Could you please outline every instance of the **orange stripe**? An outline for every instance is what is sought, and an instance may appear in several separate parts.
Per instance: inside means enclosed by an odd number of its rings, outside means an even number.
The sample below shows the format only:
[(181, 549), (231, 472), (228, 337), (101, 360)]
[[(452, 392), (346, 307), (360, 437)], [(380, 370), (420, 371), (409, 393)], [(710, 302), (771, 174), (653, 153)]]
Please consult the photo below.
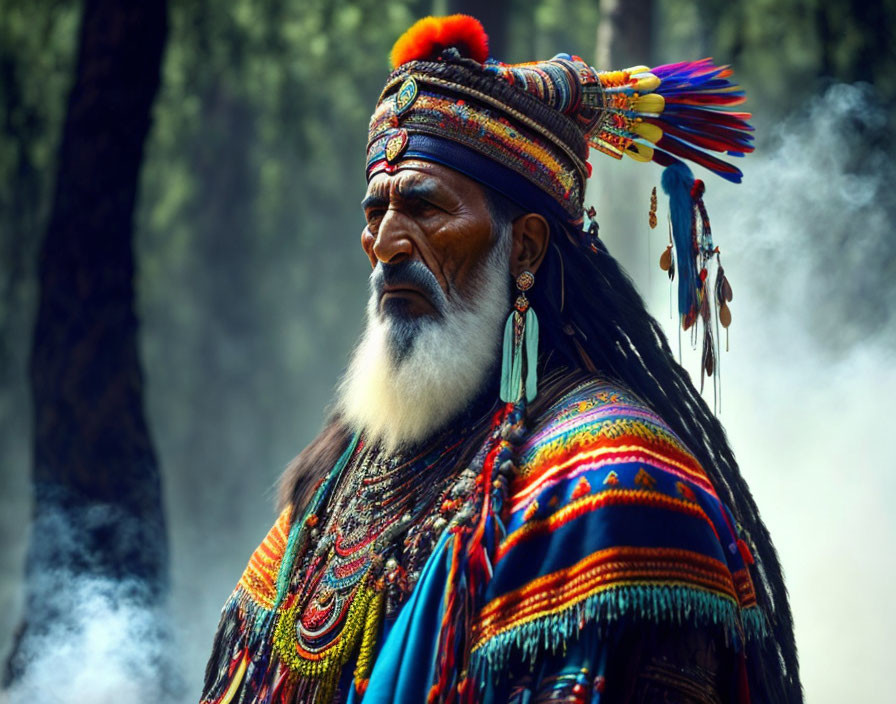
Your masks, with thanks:
[(599, 551), (570, 567), (541, 577), (512, 592), (490, 601), (482, 610), (473, 630), (474, 649), (484, 641), (506, 630), (538, 618), (568, 609), (591, 595), (624, 585), (685, 586), (711, 592), (736, 603), (736, 594), (730, 573), (722, 562), (690, 551), (676, 549), (623, 547)]
[(539, 447), (534, 452), (531, 458), (522, 469), (521, 476), (528, 478), (537, 473), (540, 465), (549, 465), (560, 456), (567, 455), (579, 448), (614, 443), (618, 445), (626, 441), (631, 444), (662, 449), (677, 461), (691, 466), (693, 475), (696, 479), (708, 484), (708, 479), (699, 464), (690, 452), (665, 428), (644, 421), (627, 418), (615, 418), (597, 423), (581, 424), (577, 427), (567, 427), (563, 423), (553, 437), (539, 437)]
[(678, 462), (664, 454), (652, 450), (641, 445), (624, 445), (622, 446), (605, 446), (578, 453), (561, 463), (554, 466), (540, 474), (536, 481), (529, 483), (513, 495), (511, 511), (518, 511), (518, 506), (540, 490), (550, 479), (559, 475), (563, 476), (570, 467), (610, 455), (628, 453), (633, 457), (644, 456), (661, 461), (681, 471), (702, 485), (707, 483), (703, 472), (698, 473), (682, 462)]
[(717, 531), (711, 520), (698, 504), (669, 496), (655, 491), (628, 489), (609, 489), (596, 494), (591, 494), (568, 504), (546, 518), (525, 523), (522, 527), (507, 536), (498, 547), (495, 561), (500, 561), (507, 552), (522, 541), (555, 530), (587, 512), (593, 511), (605, 506), (631, 504), (642, 505), (647, 504), (676, 510), (682, 513), (703, 519), (718, 537)]
[(252, 555), (239, 581), (239, 585), (243, 587), (252, 600), (266, 608), (271, 608), (276, 598), (276, 579), (286, 546), (285, 536), (289, 529), (290, 511), (289, 508), (283, 510), (262, 542)]
[(756, 604), (757, 600), (752, 579), (747, 568), (736, 571), (733, 575), (734, 582), (741, 605), (745, 607)]

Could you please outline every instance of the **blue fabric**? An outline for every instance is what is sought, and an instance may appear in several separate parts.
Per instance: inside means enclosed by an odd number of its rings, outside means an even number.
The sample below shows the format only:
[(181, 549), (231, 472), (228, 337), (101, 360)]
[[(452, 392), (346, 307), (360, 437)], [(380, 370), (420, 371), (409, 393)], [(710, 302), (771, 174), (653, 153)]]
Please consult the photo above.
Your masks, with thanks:
[[(725, 554), (711, 524), (702, 518), (656, 506), (632, 504), (611, 504), (585, 513), (552, 531), (526, 540), (524, 550), (512, 550), (495, 565), (494, 576), (486, 589), (486, 602), (516, 589), (535, 579), (569, 567), (595, 552), (620, 545), (643, 547), (664, 547), (691, 550), (726, 562), (730, 556)], [(553, 486), (539, 496), (539, 503), (550, 511), (549, 500), (552, 495), (569, 496), (581, 475), (598, 487), (609, 469), (601, 469), (582, 474)], [(615, 465), (611, 468), (624, 479), (641, 469), (638, 463), (627, 465)], [(703, 506), (711, 519), (715, 519), (720, 531), (725, 525), (717, 508), (707, 503)], [(522, 526), (518, 519), (508, 522), (508, 535)]]
[[(447, 580), (453, 534), (445, 531), (423, 568), (420, 578), (408, 601), (402, 608), (378, 654), (363, 701), (364, 704), (420, 704), (426, 700), (432, 682), (442, 616), (444, 591)], [(355, 702), (354, 697), (350, 697), (348, 702)]]

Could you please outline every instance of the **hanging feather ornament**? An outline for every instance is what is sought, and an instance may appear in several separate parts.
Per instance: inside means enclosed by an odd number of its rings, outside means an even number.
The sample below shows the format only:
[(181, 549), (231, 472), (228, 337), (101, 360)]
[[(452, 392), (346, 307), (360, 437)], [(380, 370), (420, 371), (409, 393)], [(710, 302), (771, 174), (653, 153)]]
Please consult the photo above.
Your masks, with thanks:
[(732, 318), (730, 309), (728, 305), (733, 299), (732, 289), (721, 264), (720, 255), (718, 255), (718, 266), (716, 274), (716, 283), (715, 292), (716, 304), (718, 307), (718, 322), (725, 328), (726, 334), (726, 352), (729, 346), (728, 339), (728, 329), (731, 323)]
[(668, 272), (670, 280), (674, 278), (674, 264), (672, 260), (672, 255), (673, 245), (669, 244), (661, 255), (659, 263), (661, 270)]
[(670, 218), (679, 279), (678, 290), (678, 305), (682, 328), (687, 331), (696, 320), (699, 302), (697, 297), (699, 281), (696, 256), (699, 252), (695, 236), (694, 206), (691, 191), (694, 184), (694, 178), (689, 168), (683, 164), (675, 164), (664, 171), (661, 183), (670, 200)]
[[(695, 344), (702, 339), (700, 391), (703, 391), (705, 377), (717, 377), (719, 364), (717, 341), (717, 325), (725, 327), (727, 348), (727, 331), (731, 321), (731, 313), (728, 304), (732, 299), (732, 290), (720, 261), (719, 249), (713, 243), (711, 225), (703, 198), (705, 187), (703, 181), (694, 178), (689, 168), (682, 163), (675, 163), (665, 169), (662, 178), (662, 186), (670, 200), (670, 243), (660, 257), (660, 267), (673, 278), (676, 265), (679, 271), (678, 298), (679, 319), (682, 331), (692, 330), (692, 340)], [(713, 268), (715, 272), (714, 282), (710, 281)], [(697, 329), (702, 324), (702, 335)]]

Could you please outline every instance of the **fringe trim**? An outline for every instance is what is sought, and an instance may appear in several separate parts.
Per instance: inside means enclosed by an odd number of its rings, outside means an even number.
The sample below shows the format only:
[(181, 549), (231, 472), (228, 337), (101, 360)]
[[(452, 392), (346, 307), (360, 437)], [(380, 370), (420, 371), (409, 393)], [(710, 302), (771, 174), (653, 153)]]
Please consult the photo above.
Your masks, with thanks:
[(234, 696), (244, 688), (253, 677), (256, 669), (255, 663), (261, 660), (268, 661), (271, 651), (269, 634), (273, 613), (257, 603), (242, 587), (237, 587), (224, 606), (219, 626), (214, 638), (212, 653), (208, 662), (201, 702), (214, 704), (223, 703), (231, 686), (238, 687), (229, 695)]
[(766, 638), (768, 632), (765, 618), (757, 606), (741, 610), (730, 598), (685, 586), (636, 586), (619, 587), (597, 593), (560, 612), (541, 617), (496, 635), (475, 648), (471, 658), (471, 671), (482, 675), (488, 670), (496, 676), (507, 669), (512, 656), (533, 666), (540, 655), (562, 653), (569, 641), (578, 638), (585, 629), (594, 629), (602, 638), (624, 618), (660, 623), (691, 623), (697, 626), (708, 626), (721, 629), (727, 638), (738, 641)]

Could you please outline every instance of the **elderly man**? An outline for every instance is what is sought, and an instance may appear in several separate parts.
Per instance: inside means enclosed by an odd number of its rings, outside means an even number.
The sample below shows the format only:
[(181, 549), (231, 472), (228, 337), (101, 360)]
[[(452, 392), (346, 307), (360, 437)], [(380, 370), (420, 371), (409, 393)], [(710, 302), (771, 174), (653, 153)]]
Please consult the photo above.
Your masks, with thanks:
[(582, 218), (588, 149), (664, 164), (678, 274), (682, 325), (702, 329), (704, 373), (713, 372), (715, 319), (727, 326), (730, 295), (701, 201), (702, 186), (680, 161), (688, 158), (736, 182), (741, 172), (702, 149), (742, 153), (751, 149), (746, 116), (721, 109), (741, 100), (726, 71), (707, 61), (600, 74), (575, 56), (513, 67), (488, 60), (486, 37), (475, 19), (454, 16), (421, 20), (397, 42), (392, 57), (394, 68), (371, 119), (362, 245), (373, 269), (365, 330), (340, 388), (336, 413), (283, 477), (283, 512), (245, 570), (222, 616), (207, 674), (203, 702), (362, 702), (794, 702), (801, 698), (789, 610), (777, 558), (719, 424), (676, 361), (632, 285)]

